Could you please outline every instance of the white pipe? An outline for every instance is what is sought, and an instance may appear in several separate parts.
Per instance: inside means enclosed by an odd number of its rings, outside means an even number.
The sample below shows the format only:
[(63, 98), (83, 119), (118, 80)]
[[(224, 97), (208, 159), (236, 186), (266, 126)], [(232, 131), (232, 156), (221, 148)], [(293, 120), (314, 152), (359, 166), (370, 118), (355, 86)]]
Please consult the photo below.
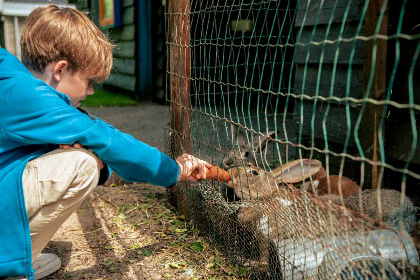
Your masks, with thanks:
[(19, 26), (18, 21), (18, 17), (16, 16), (13, 17), (14, 28), (15, 46), (15, 53), (16, 57), (20, 59), (21, 58), (20, 51), (20, 42), (19, 44), (20, 39)]

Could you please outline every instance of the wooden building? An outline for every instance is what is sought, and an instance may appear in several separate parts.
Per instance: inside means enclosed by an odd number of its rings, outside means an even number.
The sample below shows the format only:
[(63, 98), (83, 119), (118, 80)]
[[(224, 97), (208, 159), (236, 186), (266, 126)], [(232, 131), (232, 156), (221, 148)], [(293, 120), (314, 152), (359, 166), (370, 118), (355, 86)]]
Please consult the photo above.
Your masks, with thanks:
[(20, 58), (21, 54), (20, 45), (20, 38), (21, 32), (25, 19), (29, 14), (33, 10), (38, 7), (44, 6), (50, 4), (54, 4), (60, 6), (67, 6), (75, 8), (75, 5), (69, 4), (67, 0), (56, 0), (52, 1), (44, 0), (36, 0), (32, 1), (28, 0), (0, 0), (0, 46), (3, 47), (13, 54)]
[(92, 19), (106, 35), (107, 34), (116, 46), (114, 53), (114, 67), (112, 72), (108, 79), (104, 82), (104, 88), (108, 87), (115, 91), (125, 92), (129, 94), (137, 100), (154, 100), (160, 102), (165, 102), (166, 64), (165, 27), (164, 11), (166, 1), (134, 0), (87, 0), (85, 1), (77, 1), (77, 5), (80, 10), (89, 11)]

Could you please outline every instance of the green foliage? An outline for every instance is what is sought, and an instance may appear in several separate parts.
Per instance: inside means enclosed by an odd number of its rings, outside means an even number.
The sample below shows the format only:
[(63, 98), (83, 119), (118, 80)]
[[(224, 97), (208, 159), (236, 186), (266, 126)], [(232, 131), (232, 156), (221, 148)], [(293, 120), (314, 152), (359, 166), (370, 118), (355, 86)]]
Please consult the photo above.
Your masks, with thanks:
[(205, 248), (204, 247), (200, 242), (195, 242), (191, 244), (190, 247), (192, 249), (196, 251), (201, 251)]
[(82, 102), (82, 107), (99, 107), (122, 106), (132, 106), (137, 104), (137, 102), (133, 100), (133, 99), (126, 95), (116, 93), (102, 90), (97, 90), (93, 95), (89, 96), (83, 101)]

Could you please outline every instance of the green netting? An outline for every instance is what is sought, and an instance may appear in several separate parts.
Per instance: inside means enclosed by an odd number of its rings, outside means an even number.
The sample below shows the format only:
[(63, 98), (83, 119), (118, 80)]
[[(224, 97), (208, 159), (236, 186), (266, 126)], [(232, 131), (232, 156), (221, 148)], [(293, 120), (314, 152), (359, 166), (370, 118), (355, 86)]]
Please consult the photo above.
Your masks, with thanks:
[(249, 277), (260, 279), (392, 279), (420, 277), (418, 250), (420, 237), (417, 210), (420, 205), (420, 148), (418, 134), (420, 111), (420, 80), (418, 59), (420, 50), (420, 21), (417, 15), (415, 0), (392, 1), (336, 0), (261, 0), (257, 1), (221, 0), (170, 0), (167, 7), (167, 100), (171, 107), (171, 123), (167, 128), (166, 152), (175, 158), (185, 151), (231, 172), (233, 179), (227, 183), (212, 181), (179, 184), (169, 192), (171, 202), (206, 234), (213, 238), (224, 253), (246, 269)]

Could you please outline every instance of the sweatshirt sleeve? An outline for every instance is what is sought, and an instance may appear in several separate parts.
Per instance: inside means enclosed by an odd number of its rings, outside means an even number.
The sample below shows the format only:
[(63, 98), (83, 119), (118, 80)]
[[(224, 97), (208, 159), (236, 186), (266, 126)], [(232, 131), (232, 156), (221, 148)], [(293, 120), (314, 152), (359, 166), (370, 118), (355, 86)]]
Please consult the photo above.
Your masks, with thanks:
[(7, 137), (12, 141), (25, 145), (50, 144), (73, 144), (77, 142), (85, 147), (94, 151), (101, 160), (126, 181), (139, 182), (147, 182), (155, 185), (170, 186), (176, 182), (179, 170), (177, 163), (159, 150), (144, 143), (127, 134), (120, 131), (109, 124), (99, 119), (92, 120), (89, 116), (70, 106), (59, 94), (46, 84), (39, 82), (39, 86), (30, 93), (24, 87), (17, 85), (8, 93), (6, 111), (3, 115), (3, 124)]

